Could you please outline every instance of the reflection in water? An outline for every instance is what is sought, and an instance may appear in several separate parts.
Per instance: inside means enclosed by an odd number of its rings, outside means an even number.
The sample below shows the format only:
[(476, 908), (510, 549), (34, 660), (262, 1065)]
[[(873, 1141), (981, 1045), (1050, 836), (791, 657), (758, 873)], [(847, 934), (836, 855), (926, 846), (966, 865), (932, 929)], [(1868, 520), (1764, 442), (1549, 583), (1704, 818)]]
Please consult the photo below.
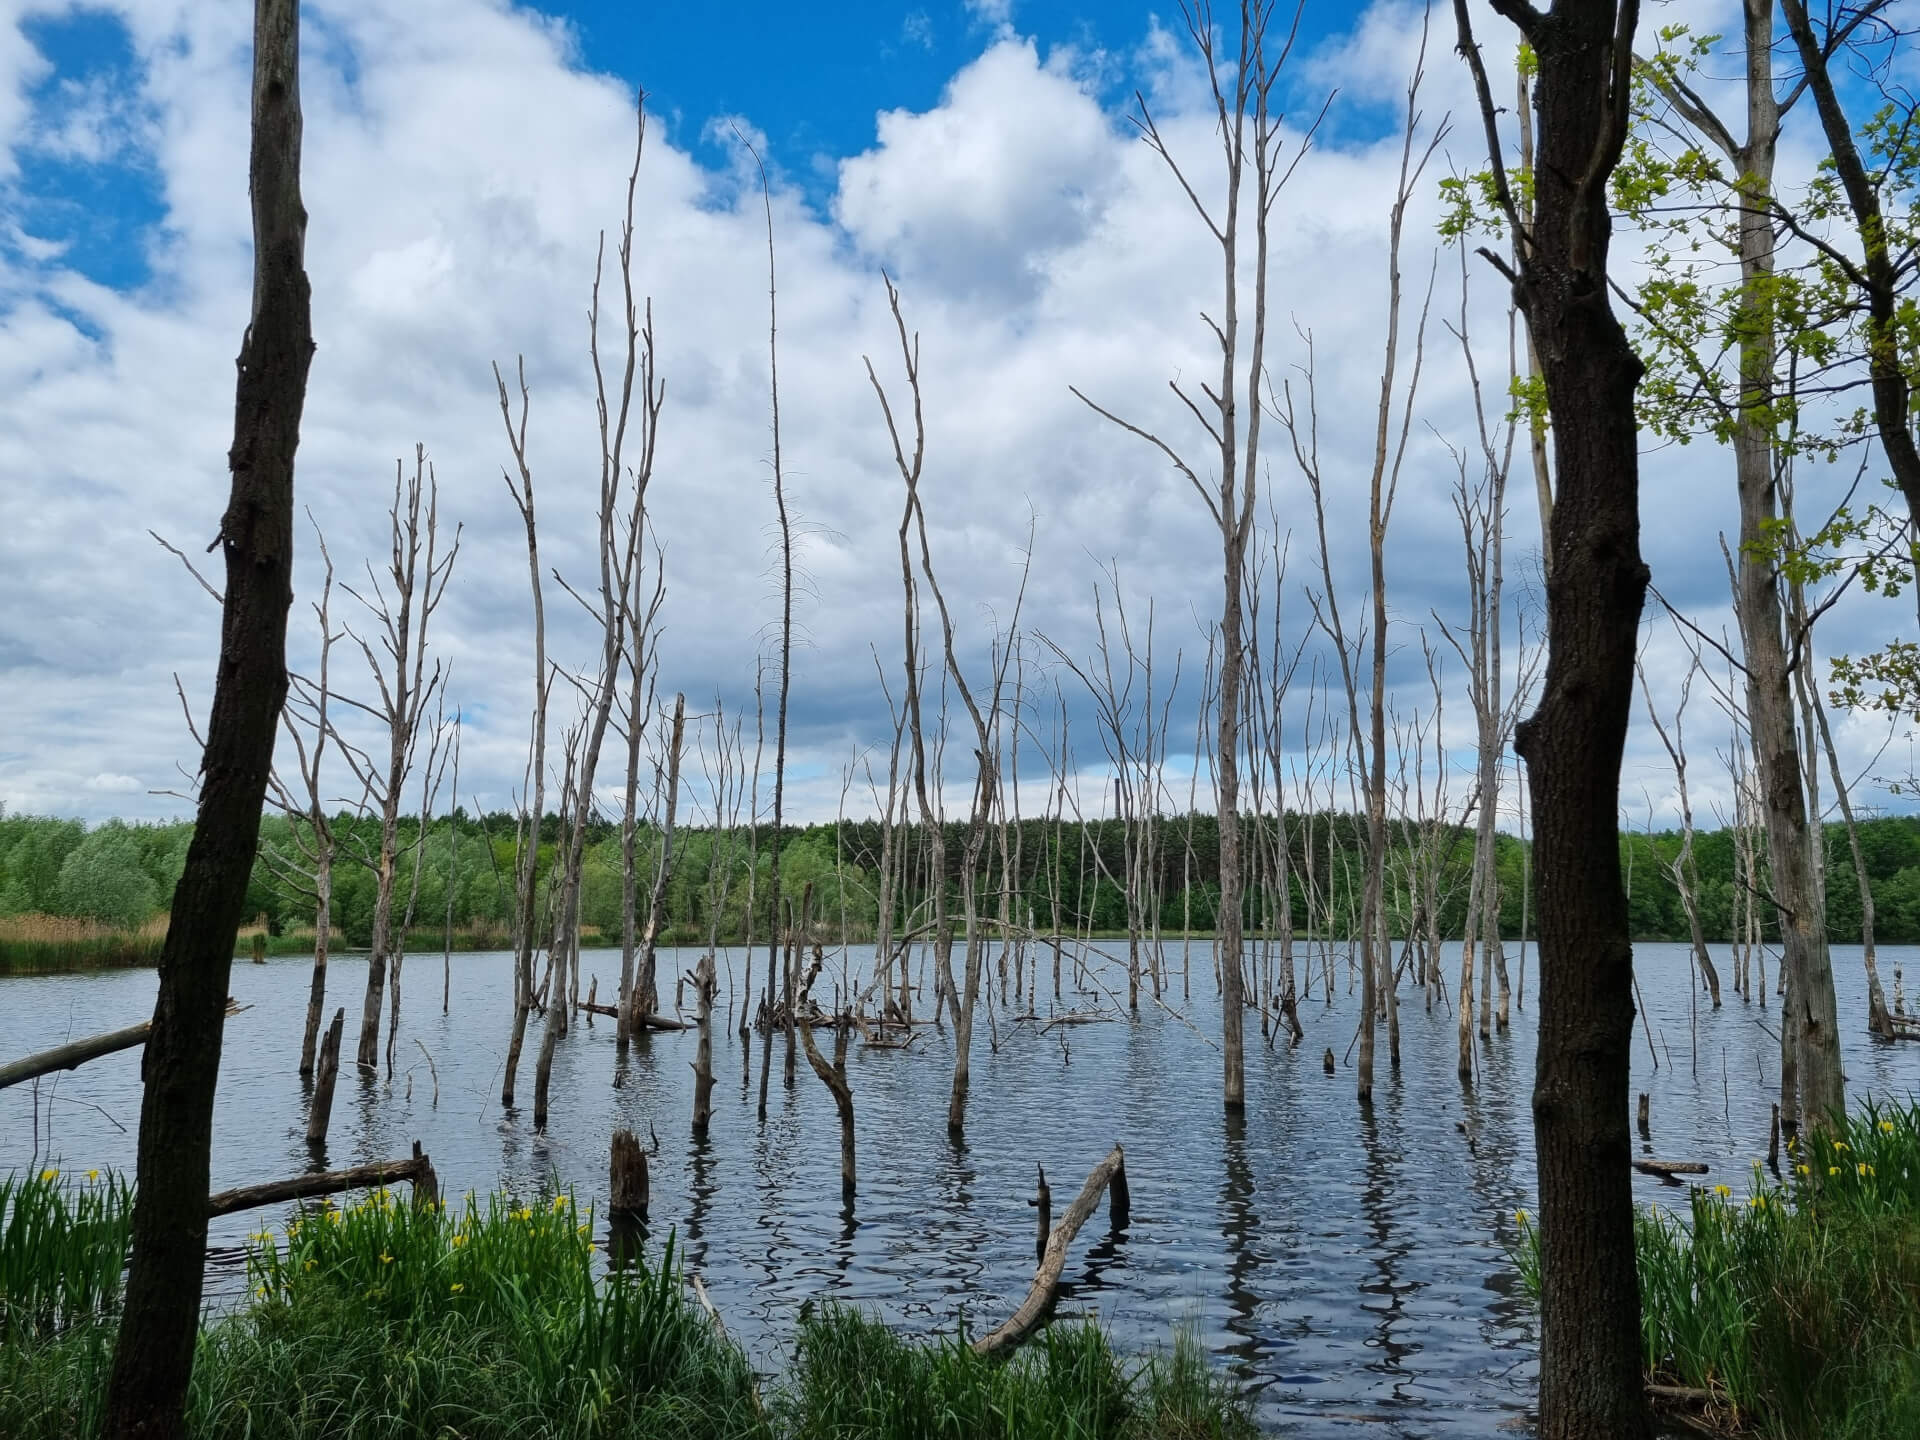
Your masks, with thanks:
[(1227, 1329), (1237, 1338), (1227, 1349), (1239, 1362), (1237, 1367), (1245, 1376), (1255, 1374), (1264, 1347), (1256, 1320), (1258, 1303), (1250, 1282), (1261, 1260), (1252, 1240), (1259, 1221), (1254, 1204), (1254, 1183), (1247, 1153), (1245, 1112), (1226, 1112), (1223, 1142), (1223, 1175), (1220, 1194), (1220, 1228), (1227, 1255)]
[[(1362, 1294), (1376, 1297), (1376, 1303), (1360, 1302), (1376, 1319), (1368, 1344), (1377, 1352), (1367, 1368), (1391, 1379), (1390, 1397), (1393, 1404), (1418, 1403), (1407, 1387), (1411, 1374), (1407, 1363), (1422, 1347), (1404, 1333), (1405, 1296), (1422, 1288), (1419, 1280), (1403, 1279), (1400, 1268), (1412, 1251), (1411, 1233), (1393, 1226), (1394, 1206), (1417, 1204), (1418, 1196), (1403, 1188), (1398, 1156), (1403, 1142), (1405, 1089), (1403, 1073), (1393, 1068), (1383, 1090), (1376, 1095), (1377, 1105), (1363, 1108), (1360, 1113), (1365, 1182), (1360, 1199), (1370, 1243), (1366, 1251), (1374, 1274), (1359, 1287)], [(1378, 1109), (1386, 1111), (1386, 1127), (1383, 1135)]]
[[(952, 1063), (952, 1031), (921, 1030), (910, 1052), (856, 1045), (849, 1058), (861, 1169), (855, 1210), (840, 1197), (837, 1122), (830, 1094), (807, 1078), (758, 1118), (754, 1050), (771, 1057), (771, 1040), (716, 1026), (716, 1068), (739, 1062), (744, 1087), (719, 1091), (708, 1143), (691, 1142), (692, 1036), (637, 1035), (621, 1067), (610, 1025), (574, 1026), (557, 1045), (547, 1134), (498, 1104), (511, 994), (511, 955), (456, 955), (450, 1014), (416, 1007), (402, 1016), (401, 1052), (424, 1046), (439, 1069), (438, 1105), (422, 1061), (414, 1089), (342, 1075), (326, 1155), (310, 1158), (304, 1144), (305, 1091), (295, 1072), (311, 968), (299, 957), (235, 969), (234, 996), (247, 1009), (228, 1024), (214, 1124), (212, 1179), (217, 1188), (406, 1154), (415, 1139), (430, 1153), (446, 1193), (562, 1190), (606, 1218), (610, 1133), (623, 1125), (648, 1140), (653, 1178), (651, 1225), (621, 1240), (657, 1252), (673, 1236), (735, 1334), (771, 1369), (805, 1299), (834, 1295), (922, 1333), (998, 1324), (1026, 1292), (1033, 1273), (1033, 1165), (1044, 1162), (1063, 1199), (1116, 1139), (1125, 1145), (1134, 1212), (1123, 1235), (1090, 1218), (1067, 1266), (1078, 1312), (1096, 1311), (1123, 1351), (1165, 1345), (1172, 1325), (1198, 1317), (1204, 1340), (1253, 1386), (1262, 1423), (1300, 1437), (1351, 1435), (1360, 1416), (1371, 1438), (1492, 1436), (1531, 1400), (1536, 1331), (1508, 1257), (1515, 1208), (1532, 1208), (1532, 1012), (1485, 1046), (1472, 1091), (1457, 1086), (1455, 1019), (1403, 1009), (1401, 1076), (1379, 1087), (1372, 1123), (1362, 1123), (1348, 1063), (1326, 1077), (1318, 1057), (1346, 1055), (1358, 998), (1337, 985), (1334, 1007), (1303, 1007), (1304, 1043), (1248, 1055), (1246, 1115), (1221, 1122), (1217, 1000), (1203, 982), (1181, 1011), (1065, 1030), (1001, 1016), (997, 1045), (976, 1046), (968, 1139), (953, 1147), (944, 1126)], [(1639, 1046), (1632, 1085), (1652, 1094), (1654, 1145), (1703, 1160), (1736, 1189), (1764, 1147), (1777, 1070), (1776, 1045), (1737, 996), (1689, 1027), (1690, 968), (1684, 947), (1638, 946), (1634, 957), (1662, 1068)], [(41, 1155), (51, 1114), (54, 1165), (131, 1169), (141, 1095), (137, 1052), (84, 1065), (38, 1095)], [(0, 1058), (30, 1052), (99, 1018), (151, 1010), (153, 971), (0, 978)], [(1835, 948), (1851, 1096), (1920, 1090), (1920, 1050), (1866, 1044), (1858, 948)], [(217, 1306), (245, 1298), (244, 1237), (277, 1217), (240, 1215), (214, 1221), (207, 1296)], [(35, 1149), (35, 1095), (24, 1085), (0, 1092), (0, 1174), (26, 1164)], [(356, 994), (366, 962), (346, 955), (329, 968), (336, 996)], [(1643, 1202), (1672, 1199), (1650, 1181), (1634, 1180)], [(1887, 946), (1885, 964), (1914, 962)]]

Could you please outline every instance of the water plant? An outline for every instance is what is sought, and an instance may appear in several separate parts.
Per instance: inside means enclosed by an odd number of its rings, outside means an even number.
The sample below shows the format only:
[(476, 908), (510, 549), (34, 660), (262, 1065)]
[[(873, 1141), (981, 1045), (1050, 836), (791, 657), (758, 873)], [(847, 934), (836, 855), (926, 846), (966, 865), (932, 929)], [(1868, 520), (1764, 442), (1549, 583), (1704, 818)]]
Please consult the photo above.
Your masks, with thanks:
[[(1920, 1434), (1920, 1104), (1875, 1103), (1788, 1149), (1789, 1170), (1774, 1184), (1758, 1169), (1744, 1196), (1725, 1185), (1694, 1188), (1684, 1215), (1649, 1206), (1638, 1215), (1636, 1231), (1644, 1364), (1650, 1381), (1711, 1395), (1713, 1412), (1724, 1425), (1788, 1439), (1836, 1436), (1872, 1440)], [(1523, 1220), (1514, 1256), (1529, 1292), (1538, 1294), (1538, 1232)]]
[(75, 1177), (50, 1164), (21, 1175), (0, 1176), (0, 1344), (27, 1334), (47, 1336), (111, 1314), (117, 1305), (130, 1232), (131, 1192), (122, 1179), (95, 1170)]

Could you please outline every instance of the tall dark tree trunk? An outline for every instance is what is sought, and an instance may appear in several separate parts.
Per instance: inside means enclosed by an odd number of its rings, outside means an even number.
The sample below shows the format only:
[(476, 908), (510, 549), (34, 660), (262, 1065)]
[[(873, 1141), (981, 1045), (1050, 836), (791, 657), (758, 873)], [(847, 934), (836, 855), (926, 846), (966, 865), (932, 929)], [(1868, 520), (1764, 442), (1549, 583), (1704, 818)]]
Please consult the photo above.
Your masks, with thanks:
[[(1619, 770), (1632, 700), (1637, 629), (1649, 574), (1639, 554), (1636, 390), (1643, 369), (1609, 305), (1607, 181), (1626, 137), (1637, 1), (1559, 0), (1544, 14), (1523, 0), (1493, 0), (1494, 8), (1517, 24), (1538, 58), (1538, 161), (1532, 177), (1535, 209), (1514, 285), (1540, 358), (1552, 424), (1556, 486), (1548, 577), (1548, 656), (1541, 704), (1516, 732), (1516, 751), (1525, 759), (1535, 820), (1540, 919), (1541, 998), (1533, 1109), (1538, 1157), (1543, 1294), (1539, 1435), (1545, 1440), (1636, 1440), (1651, 1433), (1643, 1386), (1630, 1172), (1629, 1063), (1634, 1013), (1632, 955), (1618, 854)], [(1520, 224), (1503, 172), (1494, 106), (1470, 26), (1467, 0), (1454, 0), (1462, 52), (1473, 68), (1498, 189), (1510, 223)]]
[(300, 129), (297, 0), (257, 0), (250, 175), (255, 261), (251, 315), (238, 360), (231, 494), (219, 533), (226, 569), (220, 661), (204, 753), (196, 825), (174, 898), (151, 1034), (145, 1052), (131, 1262), (102, 1428), (105, 1436), (165, 1440), (180, 1436), (198, 1326), (207, 1229), (211, 1128), (231, 959), (253, 860), (281, 708), (286, 695), (285, 636), (291, 592), (294, 461), (313, 345), (304, 250), (305, 214), (299, 189)]

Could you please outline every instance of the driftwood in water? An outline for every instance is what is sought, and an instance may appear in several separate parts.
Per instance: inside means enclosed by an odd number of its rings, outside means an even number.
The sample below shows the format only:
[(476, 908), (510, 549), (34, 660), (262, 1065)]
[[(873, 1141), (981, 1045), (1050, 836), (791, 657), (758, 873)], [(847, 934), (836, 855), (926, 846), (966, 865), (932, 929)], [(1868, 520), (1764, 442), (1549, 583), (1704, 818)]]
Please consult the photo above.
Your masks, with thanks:
[(310, 1146), (325, 1145), (338, 1071), (344, 1021), (344, 1007), (338, 1009), (320, 1048), (313, 1093), (310, 1102), (306, 1139)]
[(1700, 1175), (1709, 1173), (1709, 1165), (1699, 1162), (1664, 1161), (1653, 1159), (1635, 1159), (1632, 1163), (1634, 1169), (1646, 1174), (1663, 1178), (1670, 1178), (1680, 1175)]
[(1637, 1108), (1637, 1128), (1640, 1135), (1643, 1139), (1650, 1139), (1650, 1096), (1645, 1092), (1641, 1092), (1638, 1097)]
[(411, 1159), (370, 1164), (337, 1171), (319, 1172), (254, 1186), (232, 1189), (214, 1194), (207, 1199), (209, 1219), (272, 1204), (410, 1181), (415, 1205), (425, 1207), (439, 1203), (438, 1180), (429, 1160), (416, 1140)]
[[(657, 1031), (687, 1031), (697, 1028), (695, 1023), (655, 1014), (635, 1014), (631, 1022), (634, 1029), (645, 1029)], [(581, 1002), (579, 1008), (592, 1014), (617, 1019), (619, 1007), (599, 1004), (590, 997), (589, 1001)]]
[(1054, 1301), (1064, 1268), (1068, 1249), (1077, 1232), (1095, 1208), (1103, 1191), (1110, 1193), (1110, 1222), (1116, 1230), (1125, 1224), (1130, 1210), (1130, 1192), (1125, 1177), (1123, 1148), (1118, 1144), (1091, 1172), (1077, 1197), (1048, 1237), (1029, 1293), (1008, 1321), (973, 1342), (974, 1353), (990, 1357), (1020, 1344), (1044, 1319)]
[(610, 1187), (610, 1210), (615, 1217), (646, 1219), (650, 1202), (650, 1180), (646, 1153), (631, 1130), (623, 1127), (613, 1132), (611, 1144)]
[[(145, 1045), (153, 1023), (149, 1020), (127, 1028), (71, 1042), (0, 1066), (0, 1089), (25, 1082), (57, 1070), (73, 1069), (84, 1063), (119, 1051)], [(228, 1016), (238, 1013), (239, 1009), (230, 998), (225, 1011)]]

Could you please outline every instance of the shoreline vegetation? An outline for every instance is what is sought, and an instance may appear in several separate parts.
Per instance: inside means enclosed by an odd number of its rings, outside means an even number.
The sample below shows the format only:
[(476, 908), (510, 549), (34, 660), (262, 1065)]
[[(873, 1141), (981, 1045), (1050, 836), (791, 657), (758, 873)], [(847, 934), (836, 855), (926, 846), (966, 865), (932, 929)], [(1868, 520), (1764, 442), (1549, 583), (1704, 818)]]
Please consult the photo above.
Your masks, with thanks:
[[(976, 1356), (963, 1335), (905, 1338), (868, 1313), (831, 1305), (803, 1305), (779, 1372), (762, 1377), (716, 1313), (692, 1296), (672, 1237), (650, 1257), (631, 1233), (602, 1234), (565, 1194), (415, 1206), (378, 1189), (343, 1207), (323, 1202), (251, 1237), (246, 1264), (251, 1297), (241, 1309), (201, 1325), (185, 1433), (194, 1440), (318, 1440), (318, 1436), (394, 1440), (457, 1435), (466, 1440), (829, 1440), (983, 1440), (1007, 1434), (1109, 1440), (1241, 1440), (1256, 1433), (1246, 1395), (1213, 1368), (1191, 1333), (1177, 1330), (1170, 1346), (1142, 1358), (1124, 1359), (1093, 1321), (1060, 1320), (1004, 1362)], [(18, 1440), (63, 1440), (97, 1430), (113, 1345), (133, 1196), (125, 1181), (109, 1175), (66, 1176), (52, 1169), (0, 1180), (0, 1432)]]
[[(1691, 1187), (1684, 1210), (1646, 1206), (1635, 1217), (1643, 1359), (1650, 1397), (1688, 1431), (1779, 1440), (1898, 1440), (1920, 1434), (1920, 1102), (1869, 1103), (1842, 1123), (1790, 1141), (1776, 1173), (1755, 1162), (1753, 1181), (1743, 1196), (1727, 1185)], [(1522, 1211), (1515, 1259), (1527, 1292), (1537, 1303), (1540, 1279), (1538, 1226)]]
[[(1211, 937), (1218, 921), (1219, 850), (1216, 818), (1195, 813), (1134, 819), (1026, 820), (1008, 825), (1003, 844), (983, 848), (973, 880), (983, 923), (1026, 934), (1087, 939)], [(79, 821), (0, 814), (0, 973), (153, 963), (165, 934), (166, 912), (193, 825)], [(513, 816), (454, 813), (426, 826), (402, 818), (396, 846), (396, 886), (409, 894), (419, 863), (418, 916), (405, 944), (409, 953), (456, 949), (511, 948), (515, 852)], [(1302, 939), (1357, 936), (1365, 816), (1323, 811), (1245, 816), (1249, 843), (1269, 859), (1267, 871), (1249, 877), (1241, 918), (1248, 935), (1276, 935), (1286, 913)], [(718, 830), (679, 827), (659, 938), (663, 944), (745, 943), (747, 897), (769, 893), (775, 849), (767, 826), (748, 847)], [(877, 879), (884, 840), (878, 822), (849, 820), (780, 828), (779, 889), (796, 901), (812, 886), (819, 933), (856, 942), (871, 941), (879, 928)], [(1474, 835), (1469, 826), (1451, 825), (1436, 836), (1399, 837), (1387, 858), (1386, 919), (1390, 934), (1456, 939), (1465, 931)], [(1689, 862), (1702, 937), (1711, 944), (1779, 942), (1771, 907), (1748, 905), (1750, 889), (1766, 880), (1750, 828), (1694, 832)], [(1873, 936), (1879, 944), (1920, 943), (1920, 816), (1882, 816), (1858, 821), (1861, 856), (1874, 901)], [(249, 956), (253, 930), (267, 931), (269, 955), (310, 952), (314, 907), (283, 862), (299, 848), (292, 820), (265, 816), (237, 953)], [(1621, 836), (1631, 932), (1638, 941), (1687, 941), (1692, 931), (1671, 870), (1684, 838), (1669, 831)], [(950, 910), (964, 881), (964, 826), (948, 824), (942, 848), (916, 833), (895, 836), (890, 934), (911, 932), (928, 911), (936, 849), (942, 849)], [(580, 881), (580, 932), (612, 937), (622, 932), (621, 838), (617, 824), (586, 825)], [(1535, 929), (1530, 843), (1503, 833), (1496, 842), (1500, 936), (1514, 941)], [(370, 870), (343, 862), (334, 876), (330, 910), (339, 954), (369, 946), (376, 886)], [(1842, 942), (1864, 935), (1859, 887), (1836, 883), (1826, 888), (1827, 933)], [(537, 854), (536, 901), (543, 908), (562, 866), (563, 838), (548, 815)], [(660, 829), (642, 821), (635, 837), (638, 873), (652, 874), (659, 860)], [(1853, 867), (1845, 826), (1828, 825), (1824, 837), (1830, 873)], [(343, 856), (363, 818), (344, 812), (330, 820)], [(1414, 884), (1429, 849), (1440, 858), (1429, 898)], [(651, 895), (642, 887), (636, 924), (645, 927)], [(1277, 856), (1285, 830), (1284, 898)]]

